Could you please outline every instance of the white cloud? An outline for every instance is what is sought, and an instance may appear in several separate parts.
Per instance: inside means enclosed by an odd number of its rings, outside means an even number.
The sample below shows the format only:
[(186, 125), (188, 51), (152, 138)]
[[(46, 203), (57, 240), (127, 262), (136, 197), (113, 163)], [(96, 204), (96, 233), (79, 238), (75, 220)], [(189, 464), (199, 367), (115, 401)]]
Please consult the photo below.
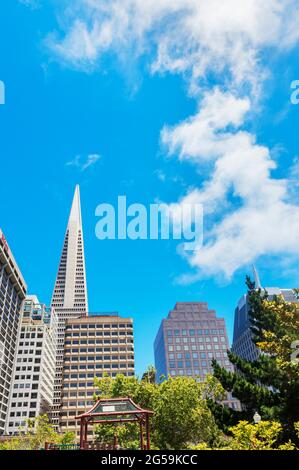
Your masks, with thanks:
[(35, 9), (36, 8), (41, 5), (39, 5), (39, 0), (19, 0), (20, 3), (24, 4), (24, 5)]
[(96, 164), (101, 158), (102, 157), (98, 154), (89, 154), (86, 159), (82, 159), (80, 155), (78, 155), (72, 160), (67, 162), (65, 166), (71, 166), (80, 169), (80, 171), (84, 171), (88, 168)]
[(162, 170), (158, 169), (154, 171), (154, 174), (160, 181), (165, 182), (166, 180), (166, 176), (164, 172)]
[(244, 99), (238, 99), (229, 93), (223, 93), (217, 88), (210, 93), (206, 93), (200, 104), (200, 109), (197, 115), (191, 117), (185, 121), (171, 129), (166, 127), (162, 130), (161, 137), (163, 143), (168, 146), (169, 153), (173, 153), (178, 152), (180, 159), (192, 159), (196, 161), (204, 160), (212, 158), (217, 158), (223, 151), (225, 147), (234, 145), (234, 134), (229, 132), (223, 132), (222, 130), (229, 126), (237, 127), (244, 121), (244, 115), (250, 110), (250, 102), (248, 98)]
[[(206, 235), (204, 248), (189, 257), (189, 263), (203, 274), (223, 274), (229, 278), (240, 266), (245, 265), (263, 255), (282, 255), (288, 253), (299, 255), (299, 207), (288, 202), (288, 181), (271, 177), (271, 171), (277, 167), (268, 148), (257, 144), (255, 136), (236, 128), (233, 133), (224, 130), (234, 122), (239, 127), (243, 124), (241, 116), (245, 119), (244, 102), (237, 100), (232, 102), (232, 97), (224, 92), (219, 100), (219, 91), (216, 92), (218, 98), (210, 107), (210, 98), (215, 96), (215, 91), (206, 95), (199, 114), (176, 127), (162, 131), (162, 138), (166, 141), (173, 152), (178, 152), (181, 158), (191, 158), (199, 165), (204, 158), (216, 161), (209, 180), (205, 182), (202, 188), (193, 190), (180, 200), (180, 204), (203, 203), (205, 215), (212, 213), (217, 220)], [(218, 120), (217, 102), (221, 111), (231, 108), (231, 112), (225, 110), (223, 119), (220, 111)], [(207, 125), (206, 116), (212, 109), (211, 119)], [(229, 203), (232, 207), (229, 211), (224, 210)], [(295, 163), (293, 174), (298, 170)]]
[(184, 72), (191, 74), (190, 89), (196, 88), (198, 78), (204, 78), (209, 71), (221, 74), (225, 71), (229, 71), (234, 82), (239, 85), (245, 81), (257, 87), (261, 69), (256, 76), (259, 65), (259, 50), (264, 47), (290, 47), (299, 38), (299, 32), (296, 26), (299, 15), (296, 0), (158, 0), (73, 0), (72, 6), (62, 0), (61, 5), (65, 5), (64, 23), (66, 27), (64, 36), (52, 35), (48, 37), (48, 44), (57, 55), (76, 66), (93, 66), (101, 56), (107, 52), (113, 51), (122, 59), (124, 55), (137, 57), (154, 49), (156, 53), (152, 62), (152, 71)]
[[(202, 202), (206, 216), (210, 214), (212, 225), (205, 235), (205, 247), (188, 258), (191, 265), (199, 275), (213, 275), (222, 274), (229, 277), (239, 268), (263, 255), (299, 255), (299, 208), (292, 200), (289, 181), (275, 178), (273, 174), (276, 164), (269, 148), (258, 144), (256, 136), (245, 129), (247, 117), (254, 114), (265, 79), (270, 72), (262, 60), (263, 52), (275, 50), (275, 56), (294, 46), (299, 40), (299, 19), (298, 0), (74, 0), (71, 7), (66, 8), (64, 18), (65, 31), (63, 36), (53, 34), (48, 37), (47, 44), (58, 57), (76, 67), (90, 68), (97, 65), (104, 54), (111, 51), (122, 60), (147, 56), (151, 73), (179, 73), (187, 80), (189, 93), (198, 101), (198, 113), (173, 127), (164, 126), (161, 133), (161, 140), (168, 153), (196, 165), (198, 171), (208, 161), (212, 170), (202, 186), (187, 192), (180, 202)], [(216, 85), (209, 89), (210, 75)]]

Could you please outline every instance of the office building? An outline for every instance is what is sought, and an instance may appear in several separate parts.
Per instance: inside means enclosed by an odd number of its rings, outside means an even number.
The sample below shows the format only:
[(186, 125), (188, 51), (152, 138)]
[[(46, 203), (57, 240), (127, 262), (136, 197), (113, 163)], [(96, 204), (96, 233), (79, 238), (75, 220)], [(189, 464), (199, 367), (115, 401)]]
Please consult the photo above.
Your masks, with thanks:
[[(249, 312), (250, 309), (248, 299), (248, 295), (244, 294), (240, 299), (235, 310), (232, 351), (240, 357), (249, 361), (253, 361), (257, 359), (259, 355), (259, 351), (258, 349), (252, 340), (252, 333), (250, 327), (251, 326)], [(283, 289), (275, 287), (270, 287), (262, 288), (258, 274), (255, 268), (253, 268), (254, 279), (256, 288), (259, 289), (266, 290), (270, 300), (277, 296), (282, 295), (286, 301), (298, 303), (298, 297), (296, 292), (292, 289)]]
[(58, 430), (59, 423), (59, 414), (61, 399), (62, 366), (63, 362), (65, 324), (66, 319), (81, 316), (86, 316), (88, 311), (87, 291), (85, 265), (84, 247), (79, 186), (76, 186), (72, 205), (65, 236), (51, 304), (58, 316), (58, 343), (56, 363), (56, 375), (54, 389), (54, 399), (52, 413), (52, 422)]
[(60, 428), (62, 432), (74, 431), (79, 439), (79, 424), (74, 417), (88, 410), (93, 404), (93, 395), (96, 391), (94, 384), (94, 377), (102, 377), (105, 373), (112, 377), (121, 374), (128, 376), (134, 376), (134, 355), (133, 322), (132, 318), (123, 318), (115, 314), (100, 314), (74, 319), (66, 319), (64, 354), (64, 361), (62, 391), (62, 403), (60, 417)]
[(20, 322), (21, 307), (26, 295), (27, 286), (13, 256), (1, 229), (0, 232), (0, 435), (4, 434), (6, 421), (8, 412), (9, 396), (11, 387), (13, 372), (14, 355), (16, 347), (18, 331)]
[(58, 323), (56, 314), (53, 308), (47, 307), (39, 302), (36, 296), (27, 296), (23, 305), (22, 312), (21, 326), (19, 330), (17, 346), (14, 365), (14, 371), (9, 403), (9, 411), (6, 426), (6, 434), (18, 434), (20, 427), (25, 430), (27, 427), (28, 419), (32, 419), (43, 414), (50, 414), (53, 401), (57, 343)]
[(158, 379), (162, 374), (166, 377), (171, 376), (199, 376), (203, 378), (208, 374), (212, 372), (211, 363), (212, 358), (216, 358), (221, 365), (231, 371), (232, 367), (227, 357), (227, 351), (229, 348), (229, 344), (226, 332), (225, 320), (222, 318), (217, 318), (214, 310), (209, 310), (206, 302), (180, 302), (175, 305), (174, 309), (170, 311), (167, 318), (163, 319), (154, 343), (155, 363)]
[[(211, 364), (212, 359), (215, 358), (221, 366), (230, 371), (234, 371), (233, 366), (228, 359), (227, 352), (229, 345), (224, 318), (217, 318), (214, 310), (209, 310), (206, 302), (180, 302), (175, 304), (174, 309), (169, 312), (167, 318), (163, 319), (157, 334), (154, 345), (155, 365), (157, 372), (157, 380), (161, 381), (164, 378), (171, 377), (184, 376), (194, 377), (204, 380), (207, 374), (212, 374), (213, 370)], [(223, 403), (236, 409), (240, 408), (239, 402), (228, 393), (227, 399)]]

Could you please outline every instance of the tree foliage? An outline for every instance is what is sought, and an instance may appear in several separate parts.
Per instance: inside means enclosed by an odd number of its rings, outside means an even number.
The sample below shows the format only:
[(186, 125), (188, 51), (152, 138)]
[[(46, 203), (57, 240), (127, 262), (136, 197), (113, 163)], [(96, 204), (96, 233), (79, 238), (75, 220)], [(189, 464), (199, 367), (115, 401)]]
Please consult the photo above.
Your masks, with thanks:
[(217, 362), (213, 361), (214, 374), (220, 381), (223, 387), (241, 401), (243, 408), (241, 412), (228, 409), (224, 411), (224, 407), (214, 402), (209, 404), (218, 424), (225, 429), (241, 420), (252, 421), (253, 413), (258, 410), (264, 420), (278, 421), (282, 426), (280, 437), (284, 442), (292, 439), (298, 442), (298, 438), (293, 424), (299, 420), (299, 364), (292, 360), (292, 344), (295, 340), (299, 340), (299, 305), (285, 301), (281, 295), (270, 301), (267, 292), (256, 289), (251, 280), (247, 278), (249, 310), (253, 340), (260, 352), (258, 359), (252, 362), (242, 359), (232, 352), (228, 352), (230, 361), (235, 365), (235, 373), (229, 372), (219, 366)]
[(36, 418), (28, 420), (26, 428), (20, 428), (19, 435), (13, 437), (0, 444), (0, 450), (36, 450), (43, 449), (46, 442), (58, 444), (65, 444), (74, 443), (75, 439), (75, 435), (69, 432), (64, 434), (60, 434), (56, 433), (53, 427), (50, 423), (47, 415), (41, 415)]
[[(218, 381), (209, 376), (205, 383), (200, 383), (196, 379), (184, 377), (170, 378), (159, 384), (146, 380), (140, 380), (135, 377), (127, 377), (119, 375), (114, 379), (107, 377), (95, 379), (98, 390), (97, 397), (129, 397), (143, 408), (153, 410), (154, 414), (151, 420), (151, 431), (152, 447), (162, 449), (183, 449), (188, 447), (189, 443), (207, 442), (211, 445), (215, 443), (220, 436), (220, 432), (216, 425), (214, 418), (207, 405), (206, 398), (219, 399), (223, 397), (223, 390)], [(136, 423), (129, 425), (99, 425), (96, 430), (96, 435), (101, 442), (112, 442), (112, 437), (116, 435), (121, 446), (129, 448), (139, 448), (139, 429)]]
[[(284, 444), (279, 444), (280, 436), (282, 432), (282, 427), (280, 423), (268, 421), (262, 421), (257, 424), (253, 424), (246, 421), (240, 421), (236, 426), (230, 427), (230, 435), (232, 436), (222, 441), (222, 445), (213, 449), (220, 450), (279, 450), (297, 450), (295, 444), (290, 441)], [(192, 449), (201, 450), (213, 450), (205, 443), (192, 447)], [(294, 428), (298, 431), (298, 423), (296, 423)]]

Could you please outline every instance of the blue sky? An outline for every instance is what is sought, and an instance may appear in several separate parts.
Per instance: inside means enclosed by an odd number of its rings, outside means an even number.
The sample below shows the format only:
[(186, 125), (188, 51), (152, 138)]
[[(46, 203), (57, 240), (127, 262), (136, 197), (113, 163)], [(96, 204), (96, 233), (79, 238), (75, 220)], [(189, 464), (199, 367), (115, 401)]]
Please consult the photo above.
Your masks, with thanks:
[[(286, 0), (279, 11), (274, 0), (265, 3), (244, 1), (247, 25), (233, 0), (227, 2), (228, 11), (218, 9), (218, 15), (210, 16), (214, 1), (195, 2), (187, 0), (187, 13), (181, 0), (162, 0), (160, 6), (135, 0), (92, 2), (75, 0), (69, 9), (65, 1), (10, 1), (2, 2), (0, 20), (0, 78), (6, 85), (6, 104), (0, 107), (0, 223), (32, 293), (37, 294), (42, 302), (50, 302), (69, 210), (75, 185), (80, 183), (90, 311), (114, 311), (134, 317), (137, 373), (141, 373), (153, 360), (153, 342), (161, 320), (177, 301), (205, 301), (225, 319), (231, 337), (235, 304), (244, 291), (244, 279), (253, 262), (258, 266), (263, 285), (286, 287), (298, 286), (299, 224), (298, 191), (298, 125), (299, 107), (290, 104), (290, 83), (299, 78), (298, 41), (295, 25), (297, 10), (290, 14), (296, 2)], [(102, 202), (116, 204), (118, 195), (126, 195), (129, 203), (139, 202), (147, 206), (157, 200), (182, 203), (187, 199), (203, 202), (205, 217), (204, 249), (187, 260), (179, 255), (174, 241), (99, 241), (95, 236), (95, 207)], [(218, 27), (226, 14), (231, 13), (227, 29)], [(84, 167), (90, 155), (100, 155), (91, 166)], [(107, 5), (107, 11), (97, 7)]]

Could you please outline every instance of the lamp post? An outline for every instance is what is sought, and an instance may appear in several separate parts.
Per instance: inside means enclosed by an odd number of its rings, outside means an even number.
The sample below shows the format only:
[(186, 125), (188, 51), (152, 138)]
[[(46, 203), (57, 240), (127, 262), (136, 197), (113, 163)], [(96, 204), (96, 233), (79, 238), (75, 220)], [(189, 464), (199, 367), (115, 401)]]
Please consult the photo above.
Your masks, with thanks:
[(261, 417), (257, 411), (254, 413), (253, 419), (255, 424), (257, 424), (261, 421)]

